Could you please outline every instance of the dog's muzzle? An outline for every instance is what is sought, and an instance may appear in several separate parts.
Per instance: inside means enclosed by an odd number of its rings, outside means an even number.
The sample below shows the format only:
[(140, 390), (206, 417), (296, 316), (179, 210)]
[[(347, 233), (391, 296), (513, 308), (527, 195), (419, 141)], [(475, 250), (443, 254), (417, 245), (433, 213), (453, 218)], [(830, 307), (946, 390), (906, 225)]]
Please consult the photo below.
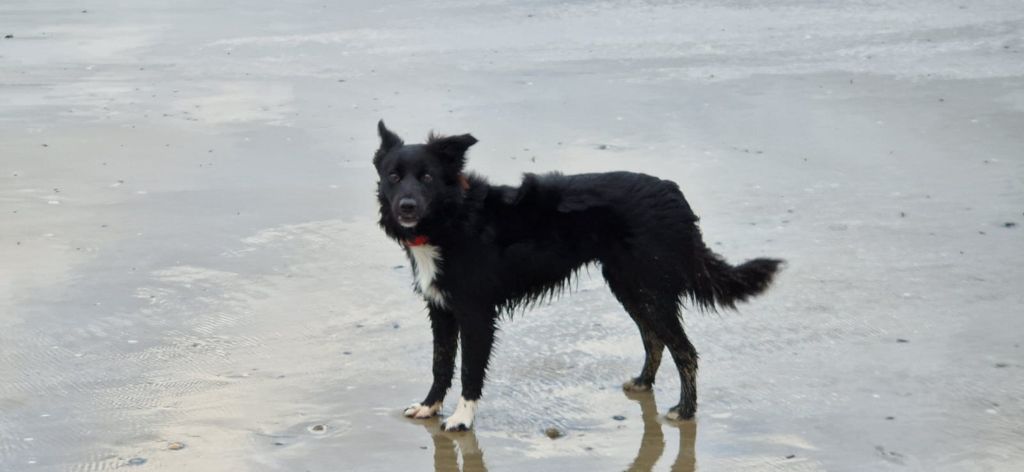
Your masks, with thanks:
[(405, 227), (412, 227), (416, 225), (419, 219), (419, 206), (414, 198), (401, 198), (397, 203), (394, 213), (399, 224)]

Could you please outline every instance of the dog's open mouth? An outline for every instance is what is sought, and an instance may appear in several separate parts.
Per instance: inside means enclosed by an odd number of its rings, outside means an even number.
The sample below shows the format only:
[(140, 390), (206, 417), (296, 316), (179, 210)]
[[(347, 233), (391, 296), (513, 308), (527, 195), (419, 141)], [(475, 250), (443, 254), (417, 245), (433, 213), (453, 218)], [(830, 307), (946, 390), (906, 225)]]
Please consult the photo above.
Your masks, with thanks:
[(414, 227), (418, 222), (418, 218), (414, 216), (399, 215), (397, 218), (398, 223), (402, 226), (408, 228)]

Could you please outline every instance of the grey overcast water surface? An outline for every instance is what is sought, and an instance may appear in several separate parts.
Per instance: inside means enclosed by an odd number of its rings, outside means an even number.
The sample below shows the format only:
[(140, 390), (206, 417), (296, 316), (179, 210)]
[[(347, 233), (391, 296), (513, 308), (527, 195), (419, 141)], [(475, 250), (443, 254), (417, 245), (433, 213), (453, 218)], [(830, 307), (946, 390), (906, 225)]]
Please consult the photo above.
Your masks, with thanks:
[[(433, 2), (4, 0), (1, 4), (0, 53), (0, 471), (164, 470), (169, 471), (508, 470), (989, 470), (1024, 471), (1024, 3), (1019, 1), (725, 2), (440, 0)], [(764, 254), (789, 260), (774, 290), (735, 313), (686, 315), (686, 327), (701, 354), (700, 410), (694, 423), (672, 424), (660, 418), (679, 392), (673, 369), (663, 368), (653, 396), (626, 397), (618, 386), (642, 365), (642, 347), (634, 327), (592, 269), (569, 295), (504, 323), (475, 433), (439, 434), (437, 421), (406, 421), (399, 411), (427, 392), (431, 341), (423, 305), (412, 293), (409, 264), (375, 224), (375, 122), (382, 117), (410, 143), (433, 130), (476, 135), (469, 166), (498, 183), (515, 183), (523, 172), (635, 170), (678, 181), (701, 218), (706, 241), (733, 262)], [(565, 435), (552, 441), (543, 432), (553, 426)], [(443, 411), (452, 411), (458, 382)]]

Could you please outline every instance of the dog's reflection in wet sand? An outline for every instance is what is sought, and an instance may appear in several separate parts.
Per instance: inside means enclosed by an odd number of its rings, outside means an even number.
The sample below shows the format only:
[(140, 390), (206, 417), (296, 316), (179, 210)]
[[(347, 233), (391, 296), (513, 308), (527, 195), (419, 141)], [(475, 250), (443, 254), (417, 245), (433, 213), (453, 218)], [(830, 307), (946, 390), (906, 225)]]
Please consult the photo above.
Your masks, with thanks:
[[(665, 440), (662, 428), (662, 418), (658, 411), (653, 392), (626, 392), (627, 397), (639, 403), (644, 426), (644, 430), (636, 457), (627, 470), (631, 472), (636, 471), (650, 471), (660, 458), (665, 448)], [(678, 453), (670, 470), (674, 472), (691, 472), (696, 470), (695, 446), (696, 432), (696, 421), (683, 421), (681, 422), (667, 422), (664, 426), (679, 429), (679, 444)]]
[[(435, 417), (430, 420), (426, 420), (424, 426), (432, 438), (434, 449), (434, 470), (438, 472), (486, 472), (487, 468), (484, 462), (483, 453), (479, 446), (476, 435), (472, 430), (464, 432), (444, 432), (439, 419)], [(463, 467), (459, 468), (459, 459), (461, 455)]]
[[(695, 444), (696, 434), (696, 421), (666, 422), (658, 412), (653, 392), (626, 393), (628, 398), (639, 403), (643, 422), (643, 432), (638, 451), (635, 458), (626, 470), (632, 472), (651, 471), (662, 455), (665, 448), (665, 437), (662, 428), (678, 429), (679, 446), (678, 453), (670, 470), (674, 472), (692, 472), (696, 470)], [(486, 472), (487, 468), (484, 461), (483, 452), (473, 431), (452, 433), (444, 432), (440, 426), (440, 422), (436, 417), (422, 423), (432, 437), (434, 448), (434, 470), (440, 472)], [(462, 467), (458, 466), (461, 458)]]

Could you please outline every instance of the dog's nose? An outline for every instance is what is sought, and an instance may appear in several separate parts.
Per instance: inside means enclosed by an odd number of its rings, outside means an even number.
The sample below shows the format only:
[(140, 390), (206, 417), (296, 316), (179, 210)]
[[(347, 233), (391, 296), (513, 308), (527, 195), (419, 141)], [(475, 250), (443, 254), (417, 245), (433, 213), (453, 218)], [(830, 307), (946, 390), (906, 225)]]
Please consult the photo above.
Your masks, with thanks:
[(414, 212), (416, 209), (417, 205), (415, 200), (411, 198), (402, 198), (399, 202), (399, 208), (400, 212), (408, 214)]

